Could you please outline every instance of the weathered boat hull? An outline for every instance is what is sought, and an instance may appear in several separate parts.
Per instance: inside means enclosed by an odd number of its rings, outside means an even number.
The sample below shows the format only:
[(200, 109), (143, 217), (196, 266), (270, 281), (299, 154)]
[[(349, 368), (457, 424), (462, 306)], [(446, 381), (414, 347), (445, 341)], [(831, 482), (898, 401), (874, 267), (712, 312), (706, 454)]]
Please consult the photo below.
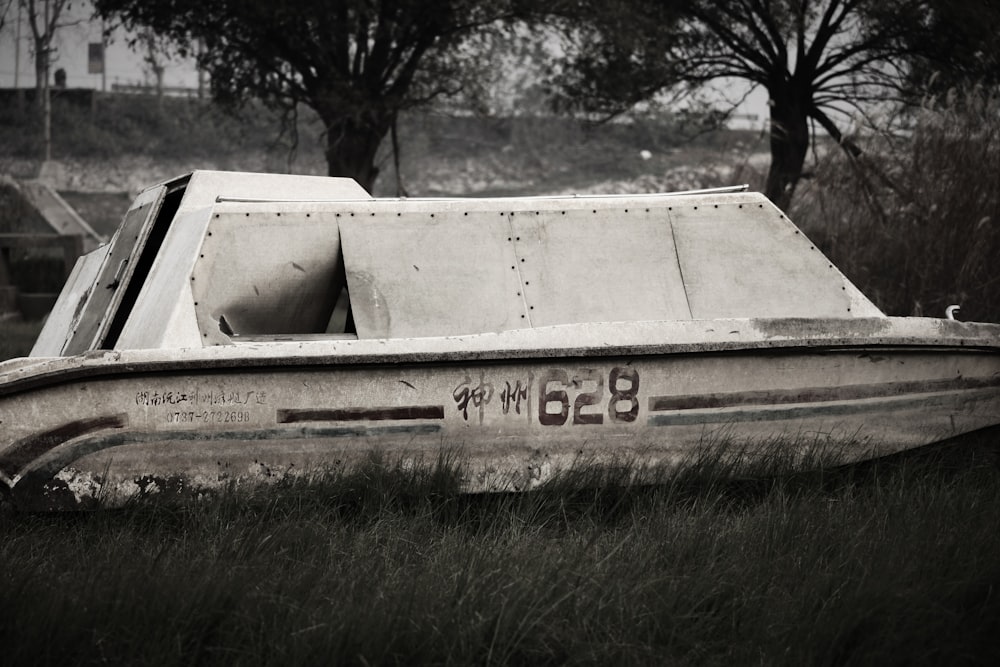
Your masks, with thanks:
[[(221, 488), (351, 468), (376, 452), (408, 464), (433, 464), (443, 453), (459, 463), (467, 491), (529, 489), (582, 460), (590, 464), (669, 465), (719, 442), (749, 448), (779, 442), (791, 449), (825, 448), (826, 463), (843, 463), (927, 444), (1000, 422), (1000, 350), (996, 345), (996, 326), (888, 318), (835, 323), (770, 320), (603, 324), (542, 329), (496, 335), (407, 340), (394, 348), (385, 341), (334, 340), (252, 343), (188, 351), (111, 351), (0, 366), (0, 473), (7, 495), (20, 507), (44, 509), (120, 503), (139, 494), (166, 491), (196, 494)], [(652, 337), (673, 342), (653, 345), (634, 343)]]
[(406, 464), (434, 465), (443, 454), (460, 466), (463, 486), (469, 490), (529, 489), (575, 464), (627, 466), (637, 474), (723, 444), (740, 453), (778, 447), (791, 457), (824, 449), (822, 463), (845, 462), (933, 442), (1000, 422), (1000, 325), (886, 316), (768, 199), (740, 188), (659, 195), (428, 200), (374, 200), (352, 180), (282, 175), (195, 172), (140, 192), (111, 242), (80, 259), (28, 358), (0, 364), (0, 489), (20, 506), (46, 508), (119, 503), (137, 494), (166, 490), (189, 493), (344, 469), (378, 454)]

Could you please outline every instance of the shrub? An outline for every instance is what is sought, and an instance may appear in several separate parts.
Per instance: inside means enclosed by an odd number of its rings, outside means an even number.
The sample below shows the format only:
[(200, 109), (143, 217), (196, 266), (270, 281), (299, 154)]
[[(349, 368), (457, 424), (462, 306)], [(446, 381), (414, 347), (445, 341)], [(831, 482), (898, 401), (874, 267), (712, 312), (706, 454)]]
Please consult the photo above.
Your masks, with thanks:
[(994, 261), (1000, 256), (1000, 188), (996, 187), (1000, 166), (1000, 92), (974, 88), (926, 100), (904, 129), (873, 128), (865, 154), (853, 161), (834, 148), (819, 163), (814, 182), (804, 189), (792, 212), (837, 265), (888, 314), (942, 316), (948, 304), (962, 304), (961, 319), (1000, 322), (1000, 274)]

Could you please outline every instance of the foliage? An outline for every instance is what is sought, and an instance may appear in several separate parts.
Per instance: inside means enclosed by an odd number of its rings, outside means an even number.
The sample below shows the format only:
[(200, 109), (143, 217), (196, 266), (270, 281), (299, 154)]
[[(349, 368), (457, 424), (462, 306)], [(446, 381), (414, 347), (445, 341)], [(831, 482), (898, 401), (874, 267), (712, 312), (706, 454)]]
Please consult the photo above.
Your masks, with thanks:
[(226, 0), (206, 4), (200, 0), (97, 0), (95, 6), (102, 16), (120, 20), (129, 28), (147, 27), (178, 44), (182, 50), (194, 51), (199, 65), (210, 73), (213, 96), (223, 103), (236, 106), (253, 97), (294, 116), (300, 103), (312, 108), (323, 122), (326, 135), (326, 156), (330, 175), (352, 176), (370, 190), (379, 172), (374, 160), (379, 145), (395, 123), (399, 113), (452, 92), (463, 62), (457, 51), (467, 37), (511, 15), (510, 3), (478, 0), (337, 0), (333, 2), (293, 0), (277, 3), (266, 0)]
[(904, 130), (887, 122), (870, 130), (872, 150), (862, 160), (831, 153), (816, 168), (816, 178), (790, 215), (807, 225), (811, 234), (838, 266), (889, 314), (942, 316), (948, 304), (961, 304), (960, 319), (1000, 322), (1000, 275), (996, 263), (1000, 253), (1000, 189), (996, 188), (1000, 165), (1000, 92), (977, 87), (928, 98)]
[(941, 0), (929, 4), (927, 16), (923, 17), (909, 34), (912, 49), (925, 57), (913, 61), (910, 78), (917, 93), (945, 94), (952, 88), (979, 84), (996, 87), (1000, 82), (1000, 10), (995, 3), (982, 2), (978, 0)]
[[(567, 33), (578, 44), (565, 60), (565, 71), (557, 80), (566, 97), (592, 109), (615, 112), (679, 86), (696, 87), (713, 80), (735, 78), (766, 89), (770, 99), (772, 159), (765, 192), (780, 208), (786, 208), (800, 178), (810, 141), (811, 123), (817, 124), (855, 156), (861, 149), (844, 136), (837, 118), (854, 109), (869, 111), (872, 106), (902, 99), (912, 61), (932, 60), (935, 67), (949, 67), (945, 52), (934, 43), (925, 19), (940, 4), (935, 0), (826, 0), (814, 3), (785, 0), (772, 3), (713, 0), (681, 0), (665, 3), (653, 0), (584, 3), (585, 20), (580, 24), (578, 3), (557, 4)], [(962, 33), (966, 39), (993, 39), (973, 29)], [(981, 13), (1000, 16), (998, 9), (981, 8)], [(985, 46), (982, 42), (970, 46), (963, 53)]]
[(1000, 472), (994, 435), (879, 463), (815, 473), (790, 471), (778, 454), (752, 478), (732, 479), (733, 469), (712, 460), (697, 462), (653, 486), (623, 486), (617, 478), (577, 471), (598, 485), (583, 488), (559, 484), (525, 494), (460, 496), (451, 483), (455, 470), (446, 465), (426, 471), (375, 463), (343, 477), (271, 487), (261, 494), (238, 490), (190, 504), (142, 502), (126, 509), (78, 515), (0, 515), (0, 591), (0, 637), (10, 663), (283, 664), (991, 664), (1000, 659), (996, 636), (1000, 626), (997, 513), (1000, 508)]

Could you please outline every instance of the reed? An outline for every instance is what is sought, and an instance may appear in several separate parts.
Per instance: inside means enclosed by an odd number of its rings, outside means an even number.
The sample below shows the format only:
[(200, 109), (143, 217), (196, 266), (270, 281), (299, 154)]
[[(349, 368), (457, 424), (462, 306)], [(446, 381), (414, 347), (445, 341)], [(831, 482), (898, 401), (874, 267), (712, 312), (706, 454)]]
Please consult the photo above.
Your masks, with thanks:
[(995, 185), (1000, 169), (1000, 96), (994, 91), (976, 88), (950, 91), (947, 95), (927, 99), (921, 108), (909, 116), (871, 127), (859, 138), (867, 153), (852, 161), (834, 147), (817, 164), (813, 181), (801, 190), (790, 214), (831, 258), (861, 289), (889, 314), (942, 317), (948, 304), (961, 304), (960, 319), (1000, 323), (1000, 274), (996, 270), (996, 258), (1000, 256), (1000, 189)]
[(187, 503), (139, 502), (122, 510), (70, 515), (5, 515), (0, 518), (0, 637), (10, 664), (31, 663), (292, 664), (313, 663), (361, 664), (754, 663), (782, 664), (903, 663), (987, 663), (1000, 658), (995, 636), (1000, 624), (997, 512), (1000, 508), (1000, 463), (997, 432), (875, 463), (823, 471), (795, 466), (778, 450), (746, 476), (721, 457), (703, 457), (648, 485), (613, 483), (619, 472), (583, 467), (533, 493), (465, 496), (455, 490), (460, 468), (450, 459), (419, 470), (377, 460), (354, 472), (310, 481), (290, 481), (260, 492), (233, 490), (213, 499)]

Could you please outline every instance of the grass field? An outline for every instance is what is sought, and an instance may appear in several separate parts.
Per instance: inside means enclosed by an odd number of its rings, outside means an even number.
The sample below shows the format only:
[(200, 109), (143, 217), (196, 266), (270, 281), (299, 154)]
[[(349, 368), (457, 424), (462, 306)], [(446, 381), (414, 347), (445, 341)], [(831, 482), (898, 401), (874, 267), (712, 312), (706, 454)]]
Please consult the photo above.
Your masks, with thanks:
[(454, 470), (403, 471), (379, 464), (323, 483), (280, 486), (263, 493), (233, 492), (210, 501), (182, 505), (140, 504), (121, 510), (75, 515), (0, 515), (0, 635), (7, 664), (652, 664), (996, 664), (1000, 657), (1000, 477), (995, 436), (899, 459), (823, 473), (790, 473), (776, 460), (779, 472), (734, 480), (732, 469), (709, 465), (682, 470), (655, 486), (621, 487), (609, 480), (581, 491), (569, 481), (522, 495), (463, 496), (454, 492)]

